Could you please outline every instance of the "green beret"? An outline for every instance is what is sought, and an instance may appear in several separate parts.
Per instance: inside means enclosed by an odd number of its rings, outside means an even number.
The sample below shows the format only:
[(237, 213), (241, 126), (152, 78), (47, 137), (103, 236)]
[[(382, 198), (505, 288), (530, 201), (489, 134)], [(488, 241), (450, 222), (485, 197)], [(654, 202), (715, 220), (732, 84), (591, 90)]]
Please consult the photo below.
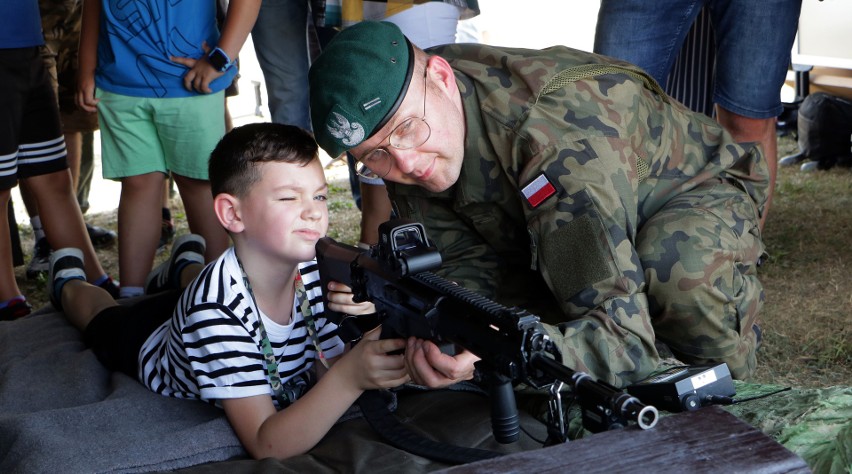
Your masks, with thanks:
[(407, 91), (413, 71), (414, 55), (412, 46), (396, 25), (386, 22), (364, 21), (345, 29), (336, 35), (313, 64), (309, 71), (311, 116), (316, 142), (333, 158), (358, 145), (381, 129), (398, 109)]

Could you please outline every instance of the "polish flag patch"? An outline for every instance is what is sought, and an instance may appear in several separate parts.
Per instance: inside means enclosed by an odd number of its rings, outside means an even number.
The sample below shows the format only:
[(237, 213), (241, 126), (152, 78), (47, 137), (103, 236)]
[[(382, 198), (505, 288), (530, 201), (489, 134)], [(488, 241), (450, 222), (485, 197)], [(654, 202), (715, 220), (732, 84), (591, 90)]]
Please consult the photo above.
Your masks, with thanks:
[(535, 208), (548, 198), (556, 193), (556, 189), (543, 172), (523, 188), (521, 191), (524, 196), (531, 207)]

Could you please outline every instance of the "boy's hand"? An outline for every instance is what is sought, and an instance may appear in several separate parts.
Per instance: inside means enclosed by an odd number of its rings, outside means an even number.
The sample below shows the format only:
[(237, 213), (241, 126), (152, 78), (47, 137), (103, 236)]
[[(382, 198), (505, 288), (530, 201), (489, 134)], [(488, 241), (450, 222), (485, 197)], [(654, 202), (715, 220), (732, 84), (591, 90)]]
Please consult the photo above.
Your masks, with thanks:
[(417, 384), (432, 388), (443, 388), (461, 381), (473, 379), (474, 374), (474, 364), (480, 358), (466, 350), (452, 356), (442, 353), (436, 344), (430, 341), (410, 337), (407, 341), (405, 355), (406, 366), (412, 380)]
[(201, 57), (197, 59), (182, 57), (170, 57), (171, 61), (182, 65), (190, 69), (184, 76), (183, 82), (186, 89), (190, 91), (195, 91), (201, 93), (213, 93), (209, 86), (210, 83), (225, 74), (214, 69), (212, 65), (208, 62), (207, 57), (210, 51), (210, 48), (205, 41), (202, 45), (204, 53)]
[(97, 112), (97, 106), (99, 99), (95, 97), (95, 80), (93, 74), (86, 74), (80, 73), (78, 77), (78, 88), (75, 97), (76, 105), (86, 112)]
[(402, 339), (379, 339), (380, 327), (365, 334), (363, 338), (336, 363), (333, 368), (342, 369), (351, 383), (360, 390), (391, 388), (404, 384), (410, 380), (405, 365), (404, 355), (389, 355), (388, 353), (403, 349), (406, 341)]
[(329, 309), (341, 313), (351, 315), (368, 314), (376, 312), (375, 307), (371, 302), (365, 302), (357, 303), (353, 302), (353, 296), (351, 288), (341, 283), (332, 281), (328, 286), (327, 298), (329, 302)]

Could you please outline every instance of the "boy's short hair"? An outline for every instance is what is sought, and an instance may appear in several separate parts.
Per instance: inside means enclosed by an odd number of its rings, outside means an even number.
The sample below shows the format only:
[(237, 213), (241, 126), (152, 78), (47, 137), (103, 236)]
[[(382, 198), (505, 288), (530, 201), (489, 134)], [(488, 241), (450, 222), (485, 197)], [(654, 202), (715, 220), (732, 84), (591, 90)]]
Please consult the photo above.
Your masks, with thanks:
[(314, 160), (318, 160), (318, 146), (310, 133), (296, 126), (273, 123), (254, 123), (235, 128), (222, 138), (211, 154), (209, 162), (209, 179), (213, 196), (224, 193), (240, 197), (246, 195), (250, 190), (252, 185), (261, 179), (258, 165), (269, 162), (282, 162), (305, 166)]

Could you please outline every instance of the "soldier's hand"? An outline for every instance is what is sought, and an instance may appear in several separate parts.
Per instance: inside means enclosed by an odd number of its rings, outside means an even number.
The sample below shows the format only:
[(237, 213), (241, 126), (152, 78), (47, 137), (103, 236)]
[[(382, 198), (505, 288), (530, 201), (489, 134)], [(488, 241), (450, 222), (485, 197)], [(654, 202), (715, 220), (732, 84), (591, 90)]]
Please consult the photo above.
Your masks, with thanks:
[(432, 388), (443, 388), (461, 381), (473, 379), (474, 374), (474, 363), (480, 359), (466, 350), (452, 356), (442, 353), (438, 347), (433, 342), (412, 337), (408, 339), (405, 354), (406, 367), (411, 378), (415, 383)]

